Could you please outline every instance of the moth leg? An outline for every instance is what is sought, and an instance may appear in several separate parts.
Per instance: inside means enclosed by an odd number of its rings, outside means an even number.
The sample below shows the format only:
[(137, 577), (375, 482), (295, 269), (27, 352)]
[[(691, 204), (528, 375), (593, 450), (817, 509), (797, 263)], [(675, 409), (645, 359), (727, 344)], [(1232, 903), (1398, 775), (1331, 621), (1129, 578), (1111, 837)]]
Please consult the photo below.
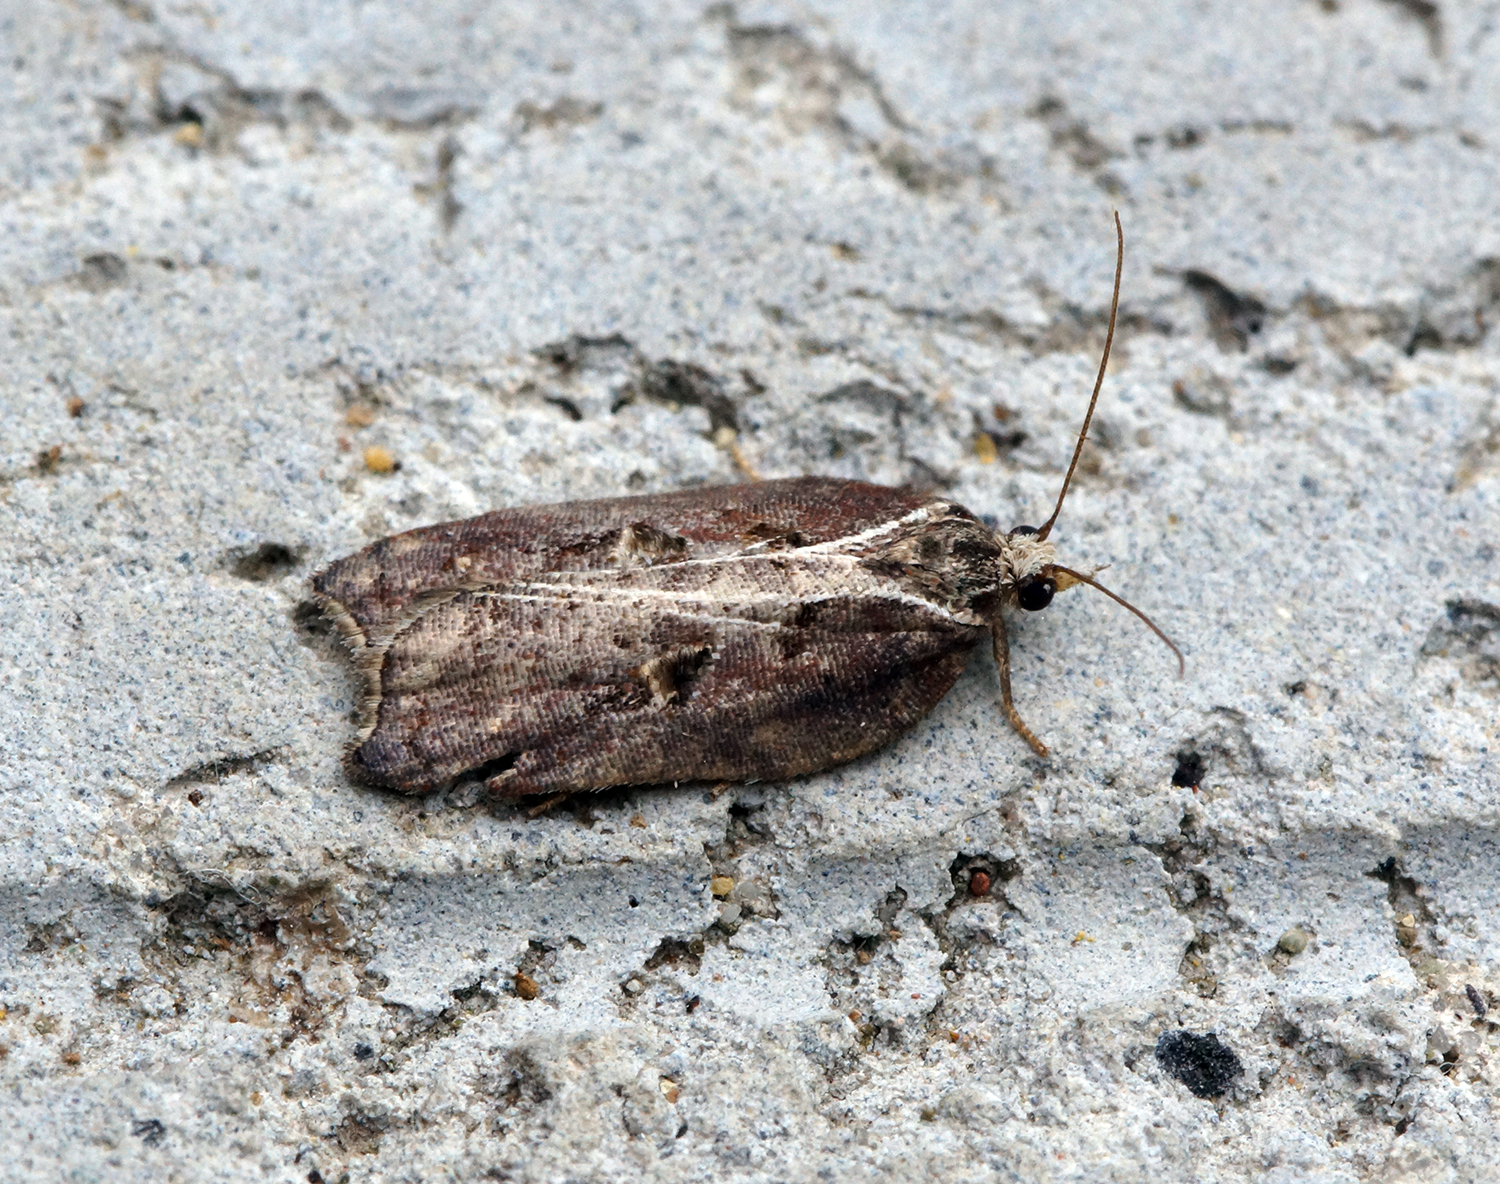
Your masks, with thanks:
[(997, 611), (991, 622), (994, 655), (998, 668), (1003, 711), (1013, 728), (1040, 757), (1049, 756), (1049, 749), (1030, 729), (1021, 718), (1013, 702), (1011, 686), (1008, 642), (1003, 616)]
[(534, 819), (548, 812), (566, 800), (571, 795), (567, 793), (559, 793), (526, 810), (528, 818)]

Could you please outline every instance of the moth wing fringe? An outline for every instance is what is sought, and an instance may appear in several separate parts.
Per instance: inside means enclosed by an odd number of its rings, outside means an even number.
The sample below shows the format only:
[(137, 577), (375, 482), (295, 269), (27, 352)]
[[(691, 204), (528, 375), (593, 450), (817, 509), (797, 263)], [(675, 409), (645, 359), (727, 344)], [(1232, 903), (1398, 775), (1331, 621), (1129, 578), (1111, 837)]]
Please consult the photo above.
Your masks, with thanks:
[[(453, 599), (463, 593), (481, 590), (490, 585), (482, 581), (452, 585), (420, 594), (404, 605), (395, 616), (372, 629), (363, 626), (344, 602), (333, 596), (318, 593), (314, 598), (326, 618), (331, 620), (351, 654), (362, 685), (356, 708), (357, 735), (351, 746), (351, 752), (370, 738), (378, 724), (378, 714), (383, 695), (381, 686), (382, 668), (387, 651), (399, 635), (432, 609)], [(367, 773), (361, 780), (370, 780)]]
[(315, 594), (314, 599), (323, 616), (334, 625), (346, 646), (352, 651), (362, 650), (367, 644), (366, 632), (343, 601), (329, 595)]

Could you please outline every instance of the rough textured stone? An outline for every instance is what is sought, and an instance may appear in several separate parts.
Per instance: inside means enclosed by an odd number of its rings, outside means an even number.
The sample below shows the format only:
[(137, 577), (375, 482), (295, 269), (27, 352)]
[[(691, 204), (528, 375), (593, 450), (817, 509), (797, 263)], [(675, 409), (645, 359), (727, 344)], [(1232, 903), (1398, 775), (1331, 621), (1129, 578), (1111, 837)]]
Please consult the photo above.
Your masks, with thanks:
[[(887, 5), (818, 0), (732, 5), (9, 5), (0, 81), (0, 406), (0, 1077), (7, 1103), (0, 1156), (13, 1180), (1086, 1180), (1465, 1181), (1499, 1176), (1500, 898), (1500, 35), (1484, 6), (1410, 3)], [(349, 785), (339, 768), (356, 681), (307, 603), (306, 575), (384, 533), (504, 505), (814, 472), (934, 486), (1005, 527), (1048, 513), (1096, 365), (1112, 275), (1111, 206), (1129, 235), (1121, 333), (1093, 443), (1054, 540), (1165, 625), (1188, 653), (1188, 678), (1131, 618), (1083, 588), (1011, 630), (1018, 706), (1055, 754), (1039, 763), (998, 717), (993, 664), (979, 657), (930, 719), (877, 757), (793, 783), (606, 793), (541, 815), (477, 803), (472, 786), (414, 801)], [(1197, 1094), (1157, 1052), (1173, 1032), (1217, 1044)]]

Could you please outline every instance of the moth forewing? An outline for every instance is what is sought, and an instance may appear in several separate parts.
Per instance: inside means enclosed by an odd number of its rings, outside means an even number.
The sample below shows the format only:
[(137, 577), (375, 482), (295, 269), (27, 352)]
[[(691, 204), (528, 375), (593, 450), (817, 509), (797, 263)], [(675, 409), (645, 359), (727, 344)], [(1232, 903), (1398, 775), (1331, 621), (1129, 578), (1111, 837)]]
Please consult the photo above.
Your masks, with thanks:
[[(316, 575), (313, 587), (355, 650), (365, 685), (368, 729), (350, 750), (349, 767), (360, 779), (407, 792), (429, 792), (480, 771), (493, 793), (507, 797), (669, 781), (780, 779), (828, 767), (879, 748), (925, 715), (952, 686), (998, 601), (1000, 544), (971, 514), (943, 499), (856, 482), (802, 478), (743, 487), (496, 512), (467, 522), (437, 525), (380, 542)], [(549, 546), (499, 558), (476, 552), (467, 566), (450, 562), (459, 544), (515, 538), (519, 524), (545, 524)], [(383, 570), (393, 557), (445, 557), (438, 571)], [(621, 549), (623, 536), (682, 541), (646, 548)], [(476, 585), (475, 571), (494, 571), (499, 577)]]

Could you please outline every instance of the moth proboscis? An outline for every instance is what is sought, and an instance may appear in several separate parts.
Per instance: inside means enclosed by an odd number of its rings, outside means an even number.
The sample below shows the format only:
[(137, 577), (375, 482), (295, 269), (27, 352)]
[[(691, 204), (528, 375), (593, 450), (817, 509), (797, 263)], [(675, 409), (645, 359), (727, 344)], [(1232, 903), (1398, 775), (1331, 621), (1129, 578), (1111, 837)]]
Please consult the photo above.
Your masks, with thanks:
[(991, 637), (1005, 717), (1040, 757), (1049, 751), (1021, 718), (1012, 700), (1005, 610), (1039, 611), (1076, 583), (1095, 588), (1139, 617), (1184, 662), (1180, 651), (1147, 616), (1087, 575), (1059, 564), (1049, 538), (1074, 476), (1100, 394), (1114, 335), (1125, 249), (1117, 213), (1117, 259), (1106, 343), (1086, 415), (1053, 512), (1043, 525), (994, 533), (965, 508), (943, 497), (849, 480), (806, 477), (640, 496), (508, 509), (392, 535), (314, 575), (315, 596), (352, 651), (365, 685), (347, 767), (358, 779), (409, 793), (431, 792), (472, 777), (503, 798), (672, 782), (778, 780), (821, 770), (874, 751), (924, 717), (952, 686), (980, 638)]

